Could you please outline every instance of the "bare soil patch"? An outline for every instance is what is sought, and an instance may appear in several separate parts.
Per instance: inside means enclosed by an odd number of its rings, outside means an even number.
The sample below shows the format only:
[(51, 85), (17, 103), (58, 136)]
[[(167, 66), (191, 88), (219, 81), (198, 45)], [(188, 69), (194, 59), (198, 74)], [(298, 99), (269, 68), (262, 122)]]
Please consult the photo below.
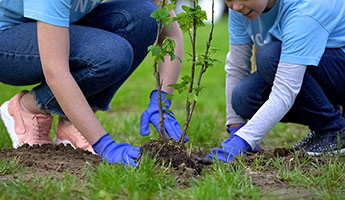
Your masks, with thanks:
[[(0, 149), (0, 156), (2, 159), (13, 158), (15, 157), (18, 158), (20, 164), (25, 167), (28, 167), (32, 170), (26, 170), (24, 174), (20, 174), (29, 179), (33, 177), (33, 175), (45, 176), (54, 175), (59, 178), (63, 178), (66, 172), (77, 175), (81, 175), (82, 169), (87, 165), (95, 166), (101, 162), (100, 157), (89, 152), (81, 149), (75, 149), (69, 145), (66, 146), (62, 145), (45, 144), (40, 146), (38, 145), (31, 146), (27, 145), (24, 145), (16, 149), (8, 149), (6, 148)], [(5, 175), (8, 178), (15, 178), (19, 175), (16, 174)], [(5, 177), (2, 177), (3, 180)]]

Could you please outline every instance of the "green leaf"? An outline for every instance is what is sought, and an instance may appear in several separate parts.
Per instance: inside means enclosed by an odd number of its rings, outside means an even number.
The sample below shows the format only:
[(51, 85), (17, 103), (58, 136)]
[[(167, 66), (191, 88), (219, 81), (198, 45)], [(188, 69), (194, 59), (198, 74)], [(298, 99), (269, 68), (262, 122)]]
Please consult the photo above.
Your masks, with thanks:
[(148, 47), (148, 50), (151, 51), (152, 55), (152, 56), (156, 56), (160, 55), (163, 51), (162, 47), (160, 46), (152, 45)]
[(173, 100), (174, 95), (172, 94), (164, 94), (164, 97), (169, 100)]
[(203, 88), (204, 90), (204, 87), (200, 86), (198, 88), (197, 86), (194, 90), (197, 92), (195, 93), (200, 93)]
[(197, 101), (197, 97), (195, 93), (188, 93), (187, 96), (187, 100), (190, 102)]
[(173, 87), (174, 89), (178, 91), (179, 95), (180, 94), (187, 90), (186, 85), (189, 83), (184, 82), (180, 82), (182, 83), (170, 84), (169, 87)]
[(182, 78), (182, 80), (188, 83), (192, 82), (194, 80), (188, 75), (184, 75)]
[(157, 21), (161, 23), (161, 24), (166, 26), (167, 24), (168, 26), (171, 20), (171, 14), (170, 16), (169, 12), (167, 8), (159, 8), (151, 14), (151, 17), (155, 18), (156, 20)]
[(171, 2), (171, 3), (167, 5), (168, 10), (174, 10), (175, 6), (176, 6), (174, 1)]
[(167, 9), (165, 8), (159, 8), (151, 14), (151, 17), (155, 18), (158, 21), (163, 20), (167, 18), (170, 18), (170, 15)]
[(173, 88), (176, 89), (180, 87), (180, 84), (176, 84), (178, 83), (174, 84), (169, 84), (168, 86)]

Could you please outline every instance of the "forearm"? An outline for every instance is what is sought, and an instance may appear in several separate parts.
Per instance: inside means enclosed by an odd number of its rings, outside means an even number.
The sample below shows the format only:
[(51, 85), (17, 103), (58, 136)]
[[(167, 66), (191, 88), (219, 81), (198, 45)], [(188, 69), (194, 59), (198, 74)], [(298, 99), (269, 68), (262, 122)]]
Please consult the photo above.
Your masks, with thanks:
[(249, 122), (235, 134), (238, 135), (247, 141), (251, 146), (253, 150), (262, 140), (268, 133), (285, 115), (289, 111), (293, 104), (298, 93), (299, 93), (303, 80), (304, 75), (306, 70), (306, 66), (302, 65), (291, 64), (285, 63), (279, 63), (272, 89), (268, 99), (255, 114)]
[(46, 81), (49, 86), (62, 109), (71, 122), (72, 122), (91, 144), (95, 143), (98, 139), (106, 133), (105, 131), (97, 119), (79, 87), (69, 71), (69, 33), (68, 28), (54, 26), (41, 22), (37, 22), (37, 29), (39, 49), (42, 66)]
[(162, 82), (162, 90), (169, 93), (172, 93), (174, 88), (168, 86), (171, 84), (175, 84), (177, 82), (179, 75), (181, 67), (183, 56), (183, 43), (182, 34), (178, 27), (177, 23), (174, 23), (173, 29), (169, 30), (170, 35), (161, 35), (164, 36), (168, 36), (172, 38), (175, 42), (176, 45), (175, 48), (174, 54), (182, 60), (176, 59), (172, 61), (171, 62), (170, 56), (165, 56), (165, 61), (160, 63), (159, 64), (159, 70)]
[[(172, 61), (171, 60), (170, 56), (165, 56), (164, 60), (166, 61), (159, 63), (159, 71), (162, 83), (162, 90), (168, 93), (172, 93), (174, 88), (168, 86), (171, 84), (175, 84), (177, 82), (179, 75), (182, 63), (181, 63), (183, 59), (184, 49), (182, 33), (177, 22), (170, 22), (171, 28), (164, 26), (159, 36), (158, 43), (159, 44), (161, 44), (166, 37), (168, 37), (172, 38), (175, 42), (176, 47), (175, 45), (174, 54), (180, 59), (176, 59)], [(169, 12), (172, 17), (175, 17), (176, 15), (174, 11)], [(157, 5), (162, 0), (158, 0), (154, 1)], [(168, 4), (171, 1), (167, 1)]]
[(245, 123), (247, 119), (244, 119), (240, 116), (236, 114), (233, 108), (231, 103), (232, 99), (232, 92), (234, 88), (237, 84), (239, 82), (243, 79), (250, 74), (251, 68), (251, 61), (250, 63), (252, 44), (248, 44), (236, 45), (230, 45), (230, 51), (227, 56), (226, 61), (225, 69), (226, 73), (226, 104), (227, 118), (226, 125), (236, 124), (241, 123)]

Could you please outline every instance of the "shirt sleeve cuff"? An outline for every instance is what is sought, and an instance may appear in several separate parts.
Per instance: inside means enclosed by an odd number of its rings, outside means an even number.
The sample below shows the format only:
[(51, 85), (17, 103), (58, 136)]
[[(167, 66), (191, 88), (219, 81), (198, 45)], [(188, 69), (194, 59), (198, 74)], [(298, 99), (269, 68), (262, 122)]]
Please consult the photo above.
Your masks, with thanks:
[(251, 137), (247, 135), (242, 133), (242, 134), (237, 132), (234, 134), (242, 138), (243, 139), (251, 146), (252, 150), (256, 149), (254, 148), (259, 144), (256, 144), (254, 139)]
[(41, 21), (52, 25), (64, 27), (69, 27), (69, 23), (70, 23), (69, 19), (56, 18), (49, 16), (47, 16), (41, 13), (35, 11), (29, 10), (25, 10), (25, 12), (24, 17), (39, 21)]

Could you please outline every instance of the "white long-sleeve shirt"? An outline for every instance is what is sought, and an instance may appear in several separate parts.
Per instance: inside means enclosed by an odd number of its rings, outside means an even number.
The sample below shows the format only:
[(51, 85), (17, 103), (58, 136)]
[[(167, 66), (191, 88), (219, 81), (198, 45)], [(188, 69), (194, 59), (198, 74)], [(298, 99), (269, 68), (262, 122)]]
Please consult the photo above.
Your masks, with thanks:
[[(268, 133), (286, 114), (292, 106), (298, 93), (300, 91), (306, 69), (306, 65), (301, 65), (285, 63), (280, 62), (276, 73), (271, 92), (268, 99), (254, 115), (236, 134), (248, 142), (253, 149), (259, 144)], [(250, 74), (251, 65), (250, 61), (251, 53), (251, 44), (242, 44), (240, 45), (230, 45), (230, 51), (227, 57), (225, 69), (227, 73), (226, 82), (227, 114), (227, 124), (242, 123), (246, 122), (246, 119), (244, 119), (235, 113), (231, 104), (231, 97), (233, 89), (237, 83)]]

